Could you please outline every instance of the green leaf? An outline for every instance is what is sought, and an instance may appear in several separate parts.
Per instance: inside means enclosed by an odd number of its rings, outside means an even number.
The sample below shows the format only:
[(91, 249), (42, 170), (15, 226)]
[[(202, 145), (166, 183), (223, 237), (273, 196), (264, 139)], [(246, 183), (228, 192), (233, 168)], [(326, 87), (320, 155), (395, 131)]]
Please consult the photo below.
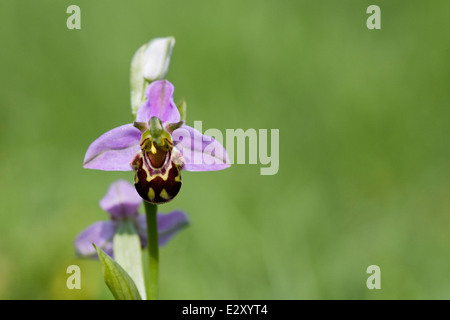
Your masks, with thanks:
[(146, 300), (146, 293), (144, 275), (142, 257), (142, 250), (140, 238), (132, 222), (130, 221), (124, 220), (119, 223), (117, 231), (113, 239), (113, 250), (115, 259), (129, 275), (133, 280), (143, 300)]
[(105, 282), (115, 298), (115, 299), (120, 300), (141, 300), (141, 297), (136, 286), (134, 282), (125, 270), (116, 262), (109, 256), (100, 248), (97, 248), (94, 243), (93, 245), (97, 252), (100, 261), (102, 265), (103, 273)]

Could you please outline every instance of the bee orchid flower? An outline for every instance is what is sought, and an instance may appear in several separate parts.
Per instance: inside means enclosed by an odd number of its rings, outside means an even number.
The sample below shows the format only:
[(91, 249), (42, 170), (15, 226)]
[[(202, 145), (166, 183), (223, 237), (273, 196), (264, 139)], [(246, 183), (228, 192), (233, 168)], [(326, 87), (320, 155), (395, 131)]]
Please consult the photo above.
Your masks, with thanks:
[(174, 87), (168, 80), (157, 80), (148, 85), (145, 94), (147, 99), (137, 111), (135, 122), (123, 125), (109, 131), (102, 135), (89, 146), (84, 159), (84, 168), (113, 171), (135, 171), (135, 186), (137, 191), (142, 198), (150, 203), (157, 204), (168, 202), (176, 196), (181, 187), (181, 170), (194, 171), (212, 171), (226, 169), (230, 164), (226, 150), (218, 141), (185, 124), (180, 118), (180, 114), (173, 99)]

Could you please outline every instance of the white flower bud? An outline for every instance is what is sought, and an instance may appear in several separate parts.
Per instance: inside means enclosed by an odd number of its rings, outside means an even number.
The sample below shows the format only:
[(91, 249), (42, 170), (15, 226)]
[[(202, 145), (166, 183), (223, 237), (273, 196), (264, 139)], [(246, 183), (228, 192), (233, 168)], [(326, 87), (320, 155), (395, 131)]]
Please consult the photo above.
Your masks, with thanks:
[(164, 38), (157, 38), (153, 39), (139, 48), (133, 57), (131, 64), (131, 97), (132, 111), (133, 115), (136, 115), (138, 109), (145, 100), (145, 87), (152, 81), (163, 79), (168, 70), (171, 55), (175, 40), (173, 37), (166, 37)]
[(175, 39), (172, 37), (168, 37), (166, 38), (156, 38), (149, 42), (147, 47), (144, 53), (144, 61), (145, 61), (143, 73), (145, 79), (151, 82), (156, 80), (163, 79), (168, 70), (172, 49), (175, 43)]

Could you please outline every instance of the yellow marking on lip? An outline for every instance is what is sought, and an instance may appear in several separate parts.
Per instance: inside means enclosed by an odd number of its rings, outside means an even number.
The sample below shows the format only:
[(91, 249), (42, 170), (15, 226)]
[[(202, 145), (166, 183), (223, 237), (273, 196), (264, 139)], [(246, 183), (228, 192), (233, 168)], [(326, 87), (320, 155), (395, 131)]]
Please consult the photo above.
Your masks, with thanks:
[(161, 193), (160, 191), (160, 197), (166, 200), (170, 199), (169, 195), (168, 194), (165, 189), (162, 189)]
[(151, 175), (149, 169), (145, 164), (144, 166), (145, 160), (143, 155), (142, 157), (142, 162), (143, 164), (141, 168), (139, 169), (143, 169), (145, 171), (146, 175), (146, 181), (149, 182), (153, 179), (159, 176), (160, 177), (166, 182), (169, 176), (169, 173), (173, 166), (173, 163), (171, 159), (169, 154), (169, 163), (166, 169), (164, 174), (162, 174), (160, 169), (156, 169), (152, 167), (150, 162), (149, 165), (153, 170), (154, 171), (158, 172)]
[(179, 174), (174, 178), (175, 183), (176, 182), (181, 182), (181, 178)]
[(153, 189), (153, 188), (150, 187), (148, 193), (148, 197), (150, 200), (154, 200), (155, 198), (155, 193)]

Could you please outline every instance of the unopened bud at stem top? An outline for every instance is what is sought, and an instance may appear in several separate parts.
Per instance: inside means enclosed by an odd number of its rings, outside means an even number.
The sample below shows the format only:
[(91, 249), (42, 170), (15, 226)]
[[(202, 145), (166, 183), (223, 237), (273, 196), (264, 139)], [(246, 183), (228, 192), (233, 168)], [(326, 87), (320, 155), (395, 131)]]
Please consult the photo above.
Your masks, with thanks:
[(131, 97), (132, 111), (133, 115), (136, 115), (137, 111), (145, 100), (145, 89), (149, 83), (164, 78), (168, 70), (172, 51), (175, 41), (174, 37), (167, 37), (165, 38), (157, 38), (153, 39), (139, 48), (132, 59), (131, 66)]

